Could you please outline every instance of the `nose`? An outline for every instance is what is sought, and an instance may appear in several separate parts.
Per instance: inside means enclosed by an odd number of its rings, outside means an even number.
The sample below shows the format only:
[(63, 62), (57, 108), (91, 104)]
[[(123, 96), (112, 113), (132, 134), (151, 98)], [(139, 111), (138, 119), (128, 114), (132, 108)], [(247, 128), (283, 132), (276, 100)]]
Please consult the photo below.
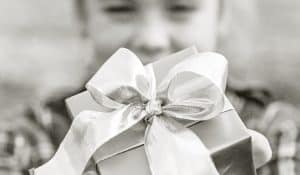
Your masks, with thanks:
[(170, 37), (167, 28), (166, 24), (159, 18), (152, 16), (150, 19), (144, 20), (136, 30), (135, 34), (132, 37), (131, 44), (130, 44), (136, 52), (149, 57), (153, 57), (165, 54), (169, 51), (170, 47)]

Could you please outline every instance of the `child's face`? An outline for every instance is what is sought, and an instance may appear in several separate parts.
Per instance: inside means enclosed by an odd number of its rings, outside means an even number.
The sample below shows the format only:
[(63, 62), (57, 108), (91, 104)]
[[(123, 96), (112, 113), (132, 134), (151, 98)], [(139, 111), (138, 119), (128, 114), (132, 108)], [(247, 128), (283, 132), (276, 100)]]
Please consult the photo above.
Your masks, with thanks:
[(86, 4), (87, 18), (87, 31), (94, 44), (98, 59), (100, 64), (120, 47), (125, 47), (135, 52), (142, 60), (145, 64), (170, 53), (194, 45), (201, 51), (209, 51), (214, 50), (217, 36), (218, 9), (219, 7), (218, 0), (87, 0)]

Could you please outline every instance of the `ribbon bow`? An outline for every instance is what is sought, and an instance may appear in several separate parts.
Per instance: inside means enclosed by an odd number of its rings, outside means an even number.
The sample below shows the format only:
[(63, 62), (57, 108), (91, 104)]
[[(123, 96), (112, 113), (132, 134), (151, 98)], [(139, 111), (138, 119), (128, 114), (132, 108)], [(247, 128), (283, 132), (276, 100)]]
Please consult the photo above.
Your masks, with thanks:
[[(218, 173), (210, 156), (209, 152), (200, 139), (189, 129), (184, 127), (184, 123), (188, 123), (207, 120), (216, 116), (223, 110), (224, 102), (222, 88), (224, 81), (226, 65), (226, 60), (221, 56), (212, 53), (195, 55), (175, 65), (159, 83), (157, 80), (152, 65), (143, 66), (139, 59), (132, 53), (125, 49), (119, 49), (101, 68), (87, 84), (86, 87), (94, 99), (100, 106), (104, 107), (106, 112), (92, 111), (83, 111), (76, 117), (70, 129), (54, 157), (47, 163), (36, 170), (38, 175), (54, 174), (59, 175), (81, 175), (88, 161), (92, 157), (96, 150), (115, 137), (138, 124), (144, 123), (146, 125), (144, 145), (150, 169), (153, 175), (180, 175), (184, 174), (193, 175), (206, 174), (217, 175)], [(46, 171), (51, 169), (51, 173)]]

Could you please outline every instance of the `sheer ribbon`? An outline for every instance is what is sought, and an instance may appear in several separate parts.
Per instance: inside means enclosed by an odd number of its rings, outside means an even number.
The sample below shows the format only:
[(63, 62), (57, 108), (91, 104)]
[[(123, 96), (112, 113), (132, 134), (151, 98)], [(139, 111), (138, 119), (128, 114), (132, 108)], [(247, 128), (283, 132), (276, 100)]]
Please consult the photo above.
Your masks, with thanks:
[(224, 96), (222, 91), (224, 84), (219, 80), (226, 78), (225, 71), (227, 62), (223, 57), (213, 53), (207, 54), (198, 54), (175, 65), (168, 73), (161, 82), (157, 83), (153, 69), (151, 65), (143, 66), (139, 59), (127, 49), (119, 49), (101, 68), (87, 84), (86, 87), (96, 102), (101, 106), (106, 108), (106, 112), (100, 111), (83, 111), (75, 118), (66, 136), (53, 157), (50, 161), (35, 170), (36, 175), (81, 175), (86, 165), (97, 149), (98, 149), (113, 138), (133, 127), (138, 124), (142, 124), (146, 126), (145, 133), (145, 140), (144, 145), (150, 169), (153, 175), (197, 175), (202, 174), (219, 175), (212, 160), (209, 151), (202, 142), (200, 138), (189, 129), (184, 126), (182, 121), (188, 121), (193, 122), (209, 120), (217, 116), (223, 110), (224, 102)]

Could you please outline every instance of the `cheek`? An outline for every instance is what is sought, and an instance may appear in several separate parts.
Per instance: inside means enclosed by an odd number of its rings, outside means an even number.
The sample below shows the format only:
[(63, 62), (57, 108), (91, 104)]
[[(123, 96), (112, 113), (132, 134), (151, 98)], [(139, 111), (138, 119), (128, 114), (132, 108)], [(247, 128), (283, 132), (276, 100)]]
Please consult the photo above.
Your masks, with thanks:
[(126, 47), (126, 43), (129, 41), (132, 34), (132, 30), (134, 29), (134, 24), (128, 24), (112, 23), (114, 22), (107, 20), (109, 19), (101, 19), (97, 18), (99, 19), (91, 20), (89, 22), (89, 33), (90, 37), (94, 44), (95, 50), (96, 50), (98, 59), (106, 59), (114, 53), (118, 48), (122, 47)]
[(125, 47), (126, 42), (128, 41), (132, 32), (132, 24), (122, 24), (114, 22), (108, 15), (104, 14), (101, 10), (101, 3), (97, 0), (86, 0), (86, 4), (88, 20), (87, 23), (87, 30), (89, 38), (92, 42), (96, 56), (100, 64), (102, 63), (116, 51), (119, 47)]
[(198, 51), (211, 51), (215, 50), (217, 34), (216, 31), (216, 27), (214, 24), (203, 22), (196, 22), (189, 24), (186, 26), (177, 27), (173, 33), (174, 37), (174, 42), (181, 48), (185, 48), (194, 45), (200, 50)]
[(184, 23), (172, 25), (173, 31), (173, 38), (175, 43), (181, 48), (185, 48), (194, 45), (200, 50), (198, 51), (214, 51), (216, 47), (217, 34), (218, 28), (217, 30), (218, 21), (217, 16), (216, 9), (210, 9), (203, 11), (196, 14), (190, 17), (190, 20), (186, 20)]

